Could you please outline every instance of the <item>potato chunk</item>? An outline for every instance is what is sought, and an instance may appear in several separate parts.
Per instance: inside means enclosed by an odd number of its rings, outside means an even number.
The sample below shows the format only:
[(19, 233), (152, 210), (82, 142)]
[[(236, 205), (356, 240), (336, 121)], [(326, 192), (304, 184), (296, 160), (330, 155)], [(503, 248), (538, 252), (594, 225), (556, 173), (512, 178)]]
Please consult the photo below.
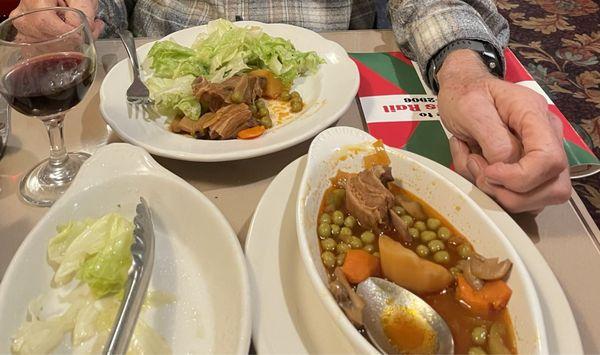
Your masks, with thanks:
[(452, 281), (452, 275), (446, 268), (430, 261), (420, 257), (411, 250), (405, 247), (400, 243), (384, 235), (379, 238), (379, 246), (382, 271), (384, 276), (391, 281), (413, 292), (421, 294), (438, 292), (449, 286)]

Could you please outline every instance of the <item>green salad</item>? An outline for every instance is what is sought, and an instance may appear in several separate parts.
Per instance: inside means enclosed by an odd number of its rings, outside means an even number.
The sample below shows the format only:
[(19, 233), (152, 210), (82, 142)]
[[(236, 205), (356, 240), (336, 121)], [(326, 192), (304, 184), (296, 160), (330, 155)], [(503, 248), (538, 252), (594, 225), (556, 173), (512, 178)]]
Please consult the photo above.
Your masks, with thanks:
[[(123, 296), (123, 292), (132, 260), (130, 248), (133, 242), (133, 223), (117, 213), (110, 213), (98, 219), (88, 219), (77, 221), (72, 221), (57, 227), (57, 234), (48, 242), (47, 259), (55, 271), (51, 288), (59, 294), (58, 298), (64, 312), (57, 314), (47, 315), (45, 309), (49, 303), (49, 293), (39, 296), (28, 305), (27, 319), (20, 327), (12, 339), (11, 351), (15, 354), (46, 354), (55, 350), (63, 341), (65, 335), (70, 334), (72, 349), (74, 353), (100, 353), (110, 333)], [(170, 353), (170, 349), (163, 338), (140, 318), (133, 334), (128, 353)], [(170, 296), (155, 292), (149, 292), (145, 302), (159, 305), (173, 302)]]
[(314, 52), (302, 52), (297, 50), (289, 40), (268, 35), (258, 27), (239, 27), (226, 20), (220, 19), (208, 23), (207, 33), (200, 34), (191, 47), (185, 47), (171, 40), (156, 42), (148, 53), (143, 65), (150, 77), (146, 82), (158, 112), (169, 117), (180, 115), (195, 120), (202, 115), (201, 103), (193, 96), (191, 83), (198, 77), (203, 77), (213, 83), (219, 83), (238, 74), (247, 72), (254, 69), (268, 69), (289, 88), (295, 79), (301, 76), (316, 72), (319, 65), (325, 62)]

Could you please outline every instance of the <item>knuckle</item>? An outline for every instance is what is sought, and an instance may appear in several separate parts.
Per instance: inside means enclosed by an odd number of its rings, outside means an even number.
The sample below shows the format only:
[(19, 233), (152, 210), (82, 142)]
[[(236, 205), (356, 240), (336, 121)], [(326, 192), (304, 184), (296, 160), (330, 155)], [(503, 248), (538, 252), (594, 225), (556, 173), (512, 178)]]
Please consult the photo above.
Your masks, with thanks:
[(568, 201), (571, 195), (571, 188), (570, 183), (567, 182), (558, 184), (557, 183), (553, 189), (553, 194), (554, 202), (558, 204)]

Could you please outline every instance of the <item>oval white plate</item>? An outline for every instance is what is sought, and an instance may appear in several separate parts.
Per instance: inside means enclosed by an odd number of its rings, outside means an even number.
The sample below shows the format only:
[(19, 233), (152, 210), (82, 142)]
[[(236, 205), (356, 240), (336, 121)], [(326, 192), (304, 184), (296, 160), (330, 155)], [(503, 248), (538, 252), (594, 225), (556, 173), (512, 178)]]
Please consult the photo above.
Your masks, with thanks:
[[(537, 294), (530, 277), (521, 259), (504, 235), (471, 198), (440, 175), (402, 151), (388, 147), (393, 176), (401, 182), (403, 187), (426, 201), (434, 209), (447, 218), (449, 222), (471, 241), (482, 255), (496, 256), (509, 259), (514, 263), (508, 283), (514, 292), (508, 307), (517, 336), (517, 346), (520, 352), (530, 354), (546, 354), (548, 350), (545, 328)], [(371, 145), (376, 139), (361, 130), (348, 127), (336, 127), (324, 131), (315, 138), (310, 146), (306, 168), (301, 182), (296, 209), (297, 233), (301, 254), (311, 280), (326, 307), (347, 337), (359, 352), (377, 353), (375, 349), (364, 337), (360, 335), (339, 307), (327, 288), (328, 280), (326, 271), (321, 261), (319, 242), (315, 234), (319, 209), (324, 191), (330, 186), (330, 179), (340, 170), (351, 172), (357, 172), (363, 170), (363, 157), (373, 152)]]
[[(296, 80), (294, 88), (301, 94), (306, 104), (305, 110), (296, 118), (283, 125), (276, 127), (257, 139), (217, 141), (199, 140), (169, 132), (164, 127), (165, 117), (152, 121), (131, 118), (126, 103), (126, 91), (131, 82), (132, 77), (128, 61), (123, 60), (115, 65), (105, 77), (100, 90), (100, 110), (105, 120), (124, 140), (142, 147), (153, 154), (176, 159), (194, 161), (221, 161), (236, 160), (264, 155), (284, 149), (312, 137), (336, 121), (347, 109), (354, 98), (358, 89), (359, 81), (358, 69), (342, 47), (336, 43), (325, 39), (315, 32), (299, 27), (282, 24), (266, 24), (249, 21), (235, 22), (235, 26), (260, 26), (267, 34), (289, 39), (299, 51), (314, 51), (326, 61), (314, 75)], [(175, 32), (163, 39), (172, 39), (183, 45), (190, 46), (199, 34), (206, 31), (206, 26), (199, 26)], [(154, 43), (149, 43), (138, 48), (138, 56), (142, 62)]]
[[(245, 245), (246, 256), (249, 264), (253, 293), (253, 342), (258, 354), (345, 353), (353, 352), (352, 346), (325, 308), (314, 289), (307, 286), (310, 281), (301, 258), (298, 244), (294, 237), (296, 233), (295, 212), (296, 199), (307, 158), (303, 157), (291, 163), (273, 180), (258, 205), (249, 229)], [(503, 232), (518, 251), (521, 258), (532, 275), (542, 308), (548, 337), (549, 354), (582, 354), (583, 350), (578, 331), (571, 309), (560, 285), (545, 260), (527, 236), (511, 218), (486, 195), (460, 176), (435, 162), (409, 152), (404, 153), (434, 170), (471, 197)]]
[[(69, 190), (54, 205), (30, 233), (17, 251), (0, 285), (0, 354), (10, 353), (10, 338), (25, 319), (27, 303), (48, 290), (53, 273), (46, 261), (47, 242), (55, 233), (56, 226), (73, 219), (94, 218), (115, 211), (132, 219), (140, 196), (145, 196), (151, 208), (155, 227), (156, 245), (155, 263), (149, 289), (171, 293), (176, 299), (175, 303), (155, 309), (144, 314), (147, 323), (165, 337), (174, 354), (189, 353), (248, 353), (251, 329), (251, 311), (249, 283), (245, 260), (235, 233), (219, 210), (202, 194), (183, 180), (162, 167), (140, 148), (120, 143), (102, 147), (85, 163)], [(65, 344), (58, 352), (66, 352), (70, 348)]]

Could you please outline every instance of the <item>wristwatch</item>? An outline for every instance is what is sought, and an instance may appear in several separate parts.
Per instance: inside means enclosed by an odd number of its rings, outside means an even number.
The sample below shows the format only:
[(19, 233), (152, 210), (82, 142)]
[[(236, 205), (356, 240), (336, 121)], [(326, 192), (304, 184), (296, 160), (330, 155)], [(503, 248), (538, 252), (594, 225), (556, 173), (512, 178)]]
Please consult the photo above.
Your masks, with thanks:
[(479, 54), (483, 62), (490, 71), (493, 74), (499, 77), (503, 77), (503, 67), (499, 55), (494, 47), (490, 43), (483, 41), (465, 39), (467, 40), (457, 40), (448, 44), (437, 53), (430, 61), (426, 72), (429, 85), (433, 91), (437, 93), (439, 89), (439, 84), (437, 78), (437, 74), (447, 56), (453, 51), (459, 49), (471, 49)]

